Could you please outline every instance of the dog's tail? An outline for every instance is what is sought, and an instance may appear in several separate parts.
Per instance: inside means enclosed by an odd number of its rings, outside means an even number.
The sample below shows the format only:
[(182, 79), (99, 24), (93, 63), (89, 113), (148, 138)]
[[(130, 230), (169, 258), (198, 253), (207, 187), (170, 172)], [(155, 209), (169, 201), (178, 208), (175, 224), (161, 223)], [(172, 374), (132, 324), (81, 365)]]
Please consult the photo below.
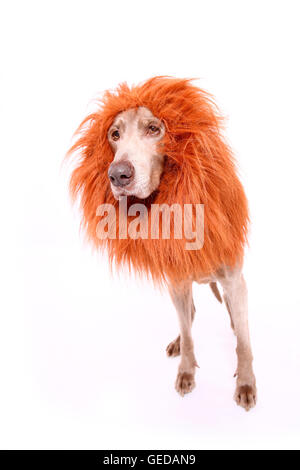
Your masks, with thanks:
[(220, 293), (216, 282), (210, 282), (210, 284), (209, 284), (212, 291), (215, 296), (220, 303), (222, 303), (222, 298)]

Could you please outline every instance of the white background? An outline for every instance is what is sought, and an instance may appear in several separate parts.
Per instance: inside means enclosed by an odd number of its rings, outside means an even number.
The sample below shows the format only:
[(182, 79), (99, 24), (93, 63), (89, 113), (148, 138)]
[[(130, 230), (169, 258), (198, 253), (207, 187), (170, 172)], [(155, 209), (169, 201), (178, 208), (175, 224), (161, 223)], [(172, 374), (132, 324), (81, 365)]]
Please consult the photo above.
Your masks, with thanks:
[[(0, 448), (162, 448), (186, 449), (191, 448), (299, 448), (300, 428), (299, 187), (299, 1), (129, 1), (60, 1), (1, 2), (0, 20), (1, 68), (1, 254), (2, 279), (0, 341)], [(248, 413), (234, 404), (235, 341), (224, 306), (218, 304), (207, 287), (195, 285), (194, 292), (197, 314), (193, 330), (196, 354), (200, 367), (194, 392), (182, 399), (174, 390), (178, 359), (166, 359), (164, 349), (178, 331), (176, 313), (167, 295), (156, 290), (148, 283), (122, 276), (112, 277), (105, 258), (93, 253), (80, 236), (78, 211), (71, 207), (67, 189), (68, 172), (61, 164), (74, 130), (87, 113), (92, 99), (101, 92), (125, 80), (131, 84), (161, 74), (199, 78), (197, 84), (213, 93), (227, 120), (227, 136), (235, 151), (251, 207), (252, 227), (245, 268), (249, 291), (250, 321), (259, 399), (256, 409)]]

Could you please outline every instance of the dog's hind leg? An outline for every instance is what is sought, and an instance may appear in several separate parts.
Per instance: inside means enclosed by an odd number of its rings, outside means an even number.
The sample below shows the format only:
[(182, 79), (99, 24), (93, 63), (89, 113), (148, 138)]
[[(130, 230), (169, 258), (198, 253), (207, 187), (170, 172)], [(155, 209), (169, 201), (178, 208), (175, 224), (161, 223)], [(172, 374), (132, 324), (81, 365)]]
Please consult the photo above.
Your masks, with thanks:
[(219, 280), (224, 290), (224, 296), (228, 310), (230, 314), (234, 331), (237, 337), (237, 358), (238, 362), (237, 367), (237, 383), (235, 395), (235, 399), (238, 405), (244, 407), (247, 411), (256, 405), (256, 382), (252, 366), (253, 357), (251, 349), (248, 325), (248, 314), (247, 287), (240, 268), (233, 271), (227, 270), (220, 276)]
[(176, 381), (175, 387), (179, 394), (183, 396), (187, 393), (191, 392), (195, 386), (195, 382), (194, 378), (195, 374), (195, 368), (197, 364), (194, 354), (193, 342), (191, 334), (191, 330), (193, 314), (192, 283), (190, 280), (176, 284), (169, 285), (170, 294), (178, 315), (180, 328), (180, 335), (179, 340), (180, 344), (181, 360)]
[[(180, 355), (180, 335), (178, 335), (176, 339), (171, 342), (167, 347), (166, 350), (168, 358), (169, 357), (176, 357)], [(194, 302), (192, 297), (191, 317), (192, 321), (193, 322), (195, 314), (195, 307)]]

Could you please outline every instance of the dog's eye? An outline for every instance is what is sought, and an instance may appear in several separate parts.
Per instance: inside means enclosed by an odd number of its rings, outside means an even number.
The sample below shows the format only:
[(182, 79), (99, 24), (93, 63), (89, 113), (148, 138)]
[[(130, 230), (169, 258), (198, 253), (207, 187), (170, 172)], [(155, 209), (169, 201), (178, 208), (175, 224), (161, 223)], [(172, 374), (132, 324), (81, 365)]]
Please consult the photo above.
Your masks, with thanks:
[(150, 125), (148, 128), (148, 131), (150, 135), (159, 135), (160, 131), (160, 128), (154, 125)]
[(112, 132), (111, 136), (114, 141), (115, 141), (119, 140), (120, 136), (120, 134), (118, 130), (116, 130)]

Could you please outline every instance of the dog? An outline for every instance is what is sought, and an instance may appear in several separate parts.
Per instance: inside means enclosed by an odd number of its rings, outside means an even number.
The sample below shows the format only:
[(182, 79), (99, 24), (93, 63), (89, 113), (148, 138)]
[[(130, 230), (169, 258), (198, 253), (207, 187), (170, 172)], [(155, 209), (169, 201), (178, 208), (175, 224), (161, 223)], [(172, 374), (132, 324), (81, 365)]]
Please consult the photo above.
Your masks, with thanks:
[[(217, 299), (222, 303), (222, 298), (230, 315), (231, 325), (237, 338), (237, 360), (235, 401), (247, 411), (255, 406), (257, 394), (248, 326), (247, 299), (247, 287), (242, 273), (244, 249), (246, 243), (249, 223), (248, 203), (241, 183), (238, 177), (232, 152), (222, 136), (222, 118), (211, 96), (194, 85), (191, 80), (168, 77), (154, 77), (137, 86), (130, 87), (124, 82), (116, 90), (105, 92), (98, 110), (87, 117), (78, 128), (76, 140), (68, 155), (80, 154), (80, 159), (71, 176), (70, 189), (72, 197), (80, 199), (83, 225), (89, 240), (98, 248), (106, 248), (111, 261), (118, 267), (125, 265), (139, 273), (145, 274), (156, 283), (166, 285), (168, 289), (179, 318), (180, 335), (167, 346), (168, 357), (181, 356), (175, 387), (179, 394), (183, 396), (195, 388), (195, 372), (197, 364), (194, 352), (191, 328), (195, 313), (192, 291), (193, 282), (209, 284)], [(198, 249), (186, 250), (186, 237), (163, 237), (160, 228), (158, 237), (143, 237), (140, 232), (136, 237), (120, 236), (122, 214), (121, 203), (125, 198), (129, 207), (127, 218), (137, 204), (148, 208), (152, 205), (169, 207), (175, 204), (179, 208), (200, 204), (204, 207), (203, 245)], [(99, 237), (99, 207), (112, 207), (113, 222), (108, 218), (109, 231), (115, 236)], [(195, 226), (195, 215), (192, 211), (191, 226)], [(145, 212), (143, 222), (148, 222), (149, 213)], [(224, 291), (222, 296), (218, 288), (218, 282)], [(172, 224), (173, 233), (176, 227)]]

